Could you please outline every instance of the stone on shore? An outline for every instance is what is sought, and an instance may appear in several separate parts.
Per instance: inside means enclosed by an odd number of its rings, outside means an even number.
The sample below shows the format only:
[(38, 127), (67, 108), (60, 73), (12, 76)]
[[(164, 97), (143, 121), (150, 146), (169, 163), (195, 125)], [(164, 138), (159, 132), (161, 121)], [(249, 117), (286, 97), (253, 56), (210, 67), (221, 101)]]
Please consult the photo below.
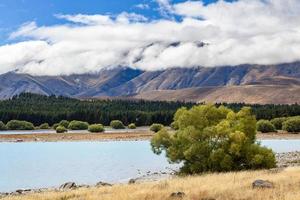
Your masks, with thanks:
[(128, 183), (129, 184), (135, 184), (137, 180), (138, 179), (130, 179)]
[(63, 184), (58, 188), (61, 190), (65, 190), (76, 189), (77, 187), (76, 183), (72, 182), (68, 182)]
[(255, 180), (252, 184), (252, 188), (258, 188), (262, 189), (269, 188), (267, 189), (274, 188), (274, 186), (272, 182), (265, 180)]
[(175, 192), (171, 193), (170, 197), (173, 198), (180, 198), (180, 199), (184, 197), (185, 195), (185, 193), (183, 192)]
[(100, 182), (102, 181), (99, 182), (95, 185), (98, 187), (108, 187), (112, 186), (112, 184), (104, 182)]

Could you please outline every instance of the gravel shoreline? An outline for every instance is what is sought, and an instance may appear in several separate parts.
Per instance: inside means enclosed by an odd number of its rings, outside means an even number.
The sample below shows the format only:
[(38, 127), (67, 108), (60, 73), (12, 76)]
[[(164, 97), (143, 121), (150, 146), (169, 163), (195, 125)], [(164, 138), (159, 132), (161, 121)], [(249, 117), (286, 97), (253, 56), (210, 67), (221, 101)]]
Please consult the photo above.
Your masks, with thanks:
[(300, 166), (300, 152), (298, 151), (294, 151), (296, 152), (279, 153), (276, 153), (276, 157), (277, 165), (278, 168), (289, 167)]

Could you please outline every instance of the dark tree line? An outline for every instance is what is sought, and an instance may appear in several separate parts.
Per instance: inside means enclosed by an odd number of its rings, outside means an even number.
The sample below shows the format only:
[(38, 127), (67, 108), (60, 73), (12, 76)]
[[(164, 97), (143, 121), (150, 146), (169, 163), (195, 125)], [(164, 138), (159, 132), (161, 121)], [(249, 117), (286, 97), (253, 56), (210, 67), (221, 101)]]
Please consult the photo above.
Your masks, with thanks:
[[(196, 104), (195, 103), (185, 102), (172, 102), (156, 101), (134, 100), (79, 100), (66, 97), (46, 96), (36, 94), (24, 93), (7, 100), (0, 101), (0, 121), (7, 122), (14, 119), (19, 120), (25, 120), (31, 122), (35, 125), (39, 125), (43, 123), (48, 123), (51, 125), (62, 120), (79, 120), (91, 123), (101, 123), (108, 126), (112, 120), (120, 120), (126, 125), (130, 123), (134, 123), (138, 126), (146, 125), (150, 125), (153, 123), (160, 123), (168, 126), (173, 120), (173, 116), (177, 109), (184, 106), (189, 108)], [(296, 104), (292, 105), (273, 105), (251, 105), (253, 113), (256, 115), (257, 119), (271, 119), (277, 117), (300, 115), (300, 105)], [(242, 107), (250, 105), (236, 103), (238, 104), (222, 104), (238, 112)], [(220, 106), (221, 104), (216, 105)]]
[(177, 109), (183, 106), (190, 107), (194, 104), (191, 103), (177, 102), (147, 101), (141, 100), (81, 100), (64, 97), (49, 96), (49, 97), (37, 94), (23, 93), (8, 100), (0, 101), (0, 121), (7, 122), (13, 119), (30, 121), (35, 125), (39, 125), (46, 122), (51, 125), (62, 120), (79, 120), (89, 122), (90, 124), (95, 123), (101, 123), (104, 125), (109, 125), (112, 120), (121, 120), (126, 125), (132, 123), (134, 123), (139, 126), (146, 125), (150, 125), (153, 123), (160, 123), (168, 125), (172, 122), (173, 116)]

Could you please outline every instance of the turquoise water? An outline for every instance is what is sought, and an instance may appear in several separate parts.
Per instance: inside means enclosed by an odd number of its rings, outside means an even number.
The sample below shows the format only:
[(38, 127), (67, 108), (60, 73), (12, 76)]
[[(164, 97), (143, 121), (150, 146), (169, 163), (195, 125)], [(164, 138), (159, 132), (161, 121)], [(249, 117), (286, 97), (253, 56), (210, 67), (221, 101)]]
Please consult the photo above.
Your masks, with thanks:
[(271, 148), (274, 152), (278, 153), (289, 152), (296, 151), (300, 151), (300, 140), (297, 139), (293, 140), (279, 140), (275, 139), (277, 140), (263, 140), (261, 141), (261, 145)]
[(135, 178), (145, 174), (149, 171), (154, 172), (168, 172), (168, 168), (172, 168), (177, 169), (177, 165), (170, 165), (164, 156), (158, 156), (152, 153), (150, 146), (149, 141), (120, 141), (116, 142), (67, 142), (45, 143), (0, 143), (0, 191), (12, 191), (18, 189), (37, 188), (58, 186), (64, 182), (73, 181), (79, 184), (94, 184), (100, 181), (113, 182), (126, 182), (131, 178)]
[[(136, 178), (145, 174), (149, 171), (154, 172), (169, 172), (167, 168), (178, 169), (178, 165), (170, 165), (164, 155), (158, 156), (152, 153), (150, 146), (149, 141), (114, 141), (110, 142), (66, 142), (44, 143), (0, 143), (0, 192), (12, 191), (18, 189), (35, 188), (52, 187), (56, 187), (65, 182), (73, 181), (79, 184), (94, 184), (100, 181), (104, 181), (113, 183), (118, 182), (126, 182), (131, 178)], [(300, 140), (262, 140), (261, 144), (271, 148), (276, 152), (300, 151)]]

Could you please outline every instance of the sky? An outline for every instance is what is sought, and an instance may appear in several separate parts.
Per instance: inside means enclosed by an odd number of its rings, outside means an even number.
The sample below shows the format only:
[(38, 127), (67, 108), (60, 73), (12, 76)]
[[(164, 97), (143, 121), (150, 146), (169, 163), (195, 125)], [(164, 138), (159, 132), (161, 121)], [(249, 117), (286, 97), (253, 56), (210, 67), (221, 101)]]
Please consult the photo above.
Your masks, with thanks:
[(210, 67), (246, 64), (260, 64), (265, 65), (300, 61), (300, 0), (204, 0), (126, 0), (118, 1), (96, 0), (0, 0), (0, 74), (12, 71), (37, 75), (64, 75), (95, 72), (107, 67), (128, 66), (145, 70), (156, 70), (174, 67), (190, 67), (201, 66)]

